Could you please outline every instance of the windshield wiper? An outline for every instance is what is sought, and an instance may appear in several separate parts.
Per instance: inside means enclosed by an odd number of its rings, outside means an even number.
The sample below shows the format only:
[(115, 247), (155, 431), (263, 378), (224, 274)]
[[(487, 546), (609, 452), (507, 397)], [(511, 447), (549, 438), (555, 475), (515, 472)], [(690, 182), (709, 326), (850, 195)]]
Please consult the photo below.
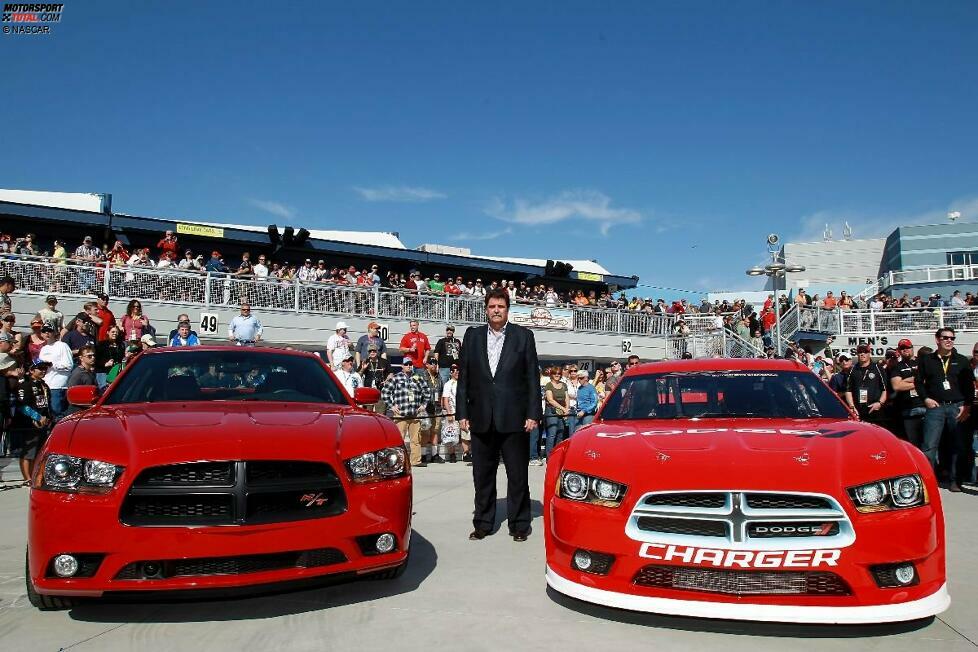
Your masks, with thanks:
[(687, 417), (690, 418), (726, 418), (759, 417), (766, 416), (755, 412), (707, 412)]

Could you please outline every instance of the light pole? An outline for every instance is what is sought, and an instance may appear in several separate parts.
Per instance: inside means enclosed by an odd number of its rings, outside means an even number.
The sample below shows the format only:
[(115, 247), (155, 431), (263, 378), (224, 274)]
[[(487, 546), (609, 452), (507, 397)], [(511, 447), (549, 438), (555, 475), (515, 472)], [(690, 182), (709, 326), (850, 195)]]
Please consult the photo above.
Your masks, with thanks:
[(755, 265), (746, 271), (747, 275), (756, 277), (764, 275), (772, 278), (772, 283), (774, 290), (774, 300), (773, 304), (775, 316), (774, 331), (775, 349), (779, 357), (782, 355), (782, 350), (779, 301), (780, 279), (785, 279), (785, 291), (787, 290), (786, 273), (794, 273), (807, 271), (805, 267), (800, 265), (788, 265), (783, 262), (783, 257), (779, 253), (778, 245), (781, 240), (777, 234), (770, 234), (767, 239), (771, 263), (763, 267)]

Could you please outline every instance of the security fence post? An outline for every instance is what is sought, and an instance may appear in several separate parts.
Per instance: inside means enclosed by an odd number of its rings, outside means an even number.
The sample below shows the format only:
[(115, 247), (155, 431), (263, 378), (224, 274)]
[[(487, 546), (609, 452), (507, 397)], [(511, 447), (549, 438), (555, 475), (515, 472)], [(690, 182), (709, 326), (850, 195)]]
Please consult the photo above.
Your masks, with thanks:
[(211, 271), (207, 270), (205, 277), (205, 284), (204, 301), (205, 307), (209, 308), (211, 303), (211, 299), (210, 294), (211, 290), (211, 286), (210, 282), (211, 278)]
[(300, 289), (302, 285), (303, 281), (296, 279), (294, 286), (294, 312), (298, 313), (300, 308)]
[(373, 285), (373, 317), (380, 317), (379, 305), (380, 295), (380, 285)]
[(107, 260), (105, 263), (105, 272), (103, 282), (103, 287), (102, 292), (107, 295), (109, 294), (110, 290), (110, 279), (111, 267)]
[(944, 311), (942, 308), (938, 307), (936, 311), (938, 319), (938, 324), (939, 328), (944, 328), (945, 324), (944, 319)]
[(870, 328), (869, 330), (871, 334), (875, 334), (875, 310), (870, 309), (869, 313), (870, 321)]

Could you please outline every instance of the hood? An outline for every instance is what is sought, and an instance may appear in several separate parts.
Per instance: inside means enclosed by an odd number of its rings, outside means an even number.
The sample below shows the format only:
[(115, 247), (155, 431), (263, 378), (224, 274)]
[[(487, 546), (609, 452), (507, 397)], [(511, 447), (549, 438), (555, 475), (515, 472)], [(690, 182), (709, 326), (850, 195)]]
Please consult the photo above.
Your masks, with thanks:
[[(200, 460), (282, 459), (314, 460), (331, 462), (390, 445), (390, 432), (375, 415), (348, 406), (283, 403), (234, 402), (230, 403), (164, 403), (93, 408), (76, 422), (67, 453), (77, 456), (107, 461), (133, 468)], [(396, 436), (393, 446), (401, 441)]]
[(563, 467), (579, 470), (637, 487), (640, 491), (680, 489), (740, 489), (831, 492), (845, 487), (917, 471), (916, 463), (906, 444), (879, 427), (854, 421), (826, 419), (747, 419), (718, 420), (651, 420), (620, 423), (596, 423), (574, 434)]

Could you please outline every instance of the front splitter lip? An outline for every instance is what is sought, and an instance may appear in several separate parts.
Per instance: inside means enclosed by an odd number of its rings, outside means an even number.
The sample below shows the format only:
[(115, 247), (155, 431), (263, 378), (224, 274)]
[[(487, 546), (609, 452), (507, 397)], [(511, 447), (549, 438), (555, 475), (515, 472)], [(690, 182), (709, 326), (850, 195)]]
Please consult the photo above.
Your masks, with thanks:
[(823, 624), (872, 624), (910, 621), (934, 616), (946, 610), (951, 605), (946, 583), (933, 593), (917, 600), (896, 604), (836, 607), (714, 602), (703, 600), (682, 600), (625, 594), (586, 586), (562, 577), (548, 565), (546, 575), (548, 585), (559, 592), (576, 599), (605, 606), (633, 611), (703, 618), (788, 623)]

